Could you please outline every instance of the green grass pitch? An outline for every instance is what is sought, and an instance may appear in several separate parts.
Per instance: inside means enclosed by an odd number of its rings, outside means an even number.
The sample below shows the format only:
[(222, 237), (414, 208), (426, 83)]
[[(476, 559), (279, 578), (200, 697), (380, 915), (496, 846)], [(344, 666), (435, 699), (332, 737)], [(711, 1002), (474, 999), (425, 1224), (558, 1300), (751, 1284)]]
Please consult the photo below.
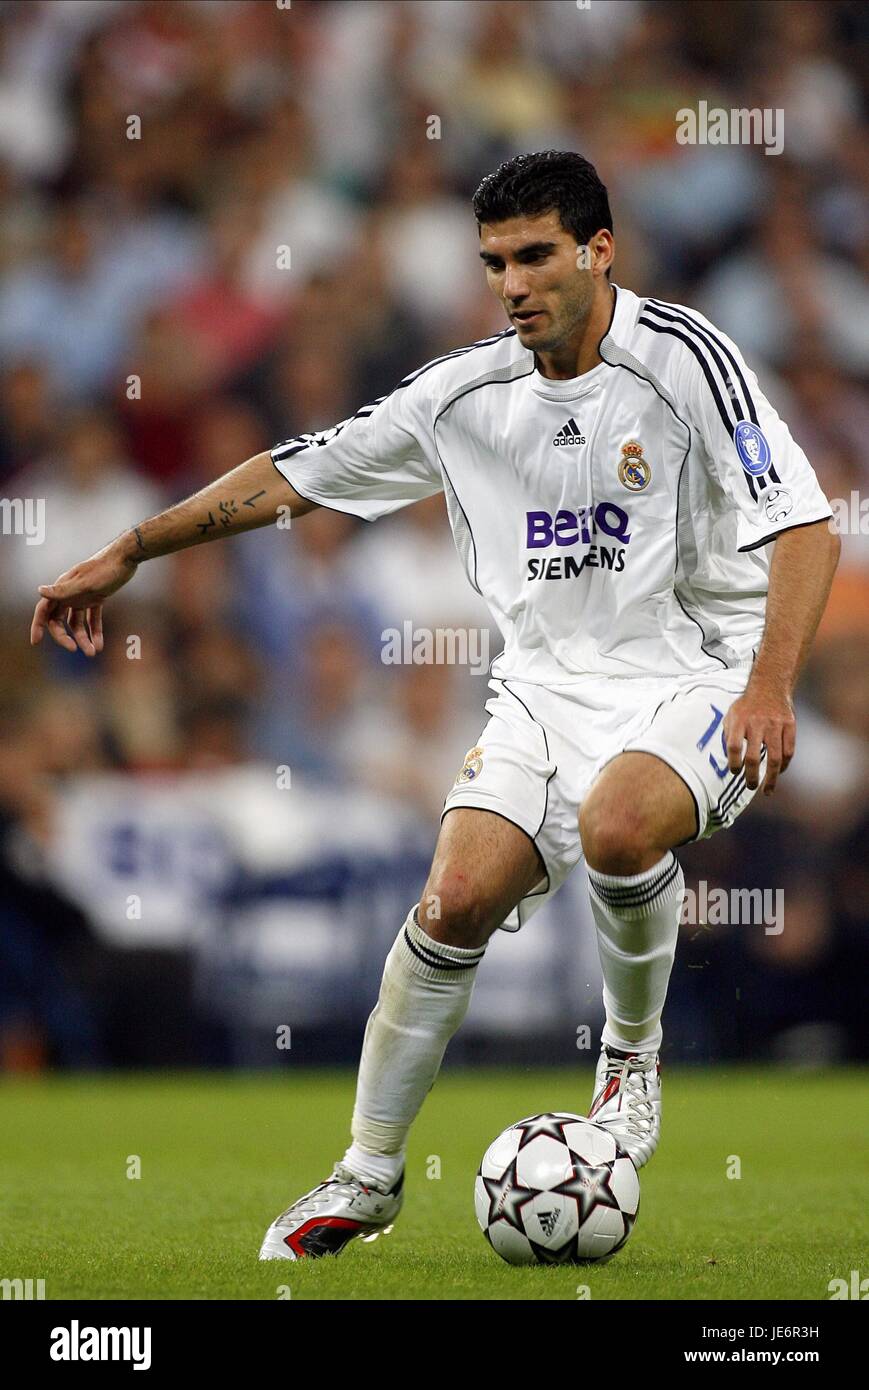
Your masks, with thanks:
[[(0, 1084), (0, 1277), (45, 1279), (45, 1299), (577, 1299), (828, 1299), (828, 1281), (866, 1266), (866, 1160), (864, 1127), (869, 1081), (866, 1071), (666, 1070), (662, 1146), (642, 1175), (639, 1219), (627, 1247), (605, 1265), (513, 1269), (496, 1257), (477, 1227), (473, 1206), (474, 1175), (485, 1146), (509, 1123), (541, 1109), (587, 1109), (592, 1071), (446, 1071), (429, 1097), (412, 1134), (404, 1211), (393, 1233), (370, 1244), (353, 1243), (341, 1257), (299, 1264), (257, 1262), (263, 1230), (280, 1210), (326, 1175), (346, 1144), (354, 1084), (352, 1073), (297, 1072), (291, 1066), (279, 1074), (92, 1077), (8, 1080)], [(141, 1178), (126, 1177), (131, 1154), (141, 1159)], [(741, 1162), (741, 1178), (727, 1178), (733, 1155)], [(439, 1157), (441, 1178), (428, 1178), (433, 1155)]]

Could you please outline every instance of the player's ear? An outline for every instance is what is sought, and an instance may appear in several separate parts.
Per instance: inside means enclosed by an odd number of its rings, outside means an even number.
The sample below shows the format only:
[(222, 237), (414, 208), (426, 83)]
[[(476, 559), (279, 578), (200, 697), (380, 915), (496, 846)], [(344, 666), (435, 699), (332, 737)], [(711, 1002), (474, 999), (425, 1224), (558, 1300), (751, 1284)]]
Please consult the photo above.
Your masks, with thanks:
[(587, 268), (597, 277), (603, 277), (614, 261), (614, 241), (613, 234), (607, 228), (602, 228), (589, 239), (588, 250), (590, 257), (590, 263)]

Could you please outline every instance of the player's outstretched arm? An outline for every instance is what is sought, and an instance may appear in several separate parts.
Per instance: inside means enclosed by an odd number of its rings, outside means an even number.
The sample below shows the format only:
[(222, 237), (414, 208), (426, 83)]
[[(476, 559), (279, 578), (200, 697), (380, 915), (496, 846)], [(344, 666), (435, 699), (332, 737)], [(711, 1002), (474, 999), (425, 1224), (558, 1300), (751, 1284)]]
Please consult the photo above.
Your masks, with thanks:
[(277, 471), (267, 451), (250, 459), (189, 498), (126, 531), (88, 559), (72, 567), (51, 584), (41, 585), (31, 627), (31, 645), (41, 641), (46, 629), (57, 644), (73, 652), (77, 647), (90, 657), (103, 649), (102, 607), (105, 601), (133, 578), (141, 562), (222, 537), (272, 524), (282, 507), (294, 518), (312, 510), (317, 504), (301, 497)]
[(762, 743), (768, 749), (763, 791), (768, 794), (774, 790), (779, 773), (785, 771), (794, 753), (796, 729), (792, 698), (796, 682), (826, 605), (842, 544), (826, 519), (787, 530), (776, 538), (771, 562), (764, 635), (744, 694), (729, 707), (724, 726), (730, 772), (737, 772), (744, 764), (747, 787), (757, 788)]

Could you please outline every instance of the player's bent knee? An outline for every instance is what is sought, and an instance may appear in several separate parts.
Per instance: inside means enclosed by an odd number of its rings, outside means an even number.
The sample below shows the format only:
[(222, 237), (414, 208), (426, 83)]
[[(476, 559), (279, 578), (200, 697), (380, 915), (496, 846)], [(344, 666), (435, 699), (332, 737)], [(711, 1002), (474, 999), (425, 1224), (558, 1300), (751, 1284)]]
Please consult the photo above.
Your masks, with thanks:
[(639, 810), (591, 798), (581, 808), (579, 820), (580, 835), (587, 864), (602, 873), (628, 875), (643, 871), (647, 867), (650, 854), (658, 852), (646, 819)]
[(498, 910), (480, 887), (460, 876), (444, 876), (430, 879), (420, 901), (419, 914), (420, 924), (427, 933), (439, 942), (464, 948), (472, 948), (485, 944), (491, 934), (501, 923)]

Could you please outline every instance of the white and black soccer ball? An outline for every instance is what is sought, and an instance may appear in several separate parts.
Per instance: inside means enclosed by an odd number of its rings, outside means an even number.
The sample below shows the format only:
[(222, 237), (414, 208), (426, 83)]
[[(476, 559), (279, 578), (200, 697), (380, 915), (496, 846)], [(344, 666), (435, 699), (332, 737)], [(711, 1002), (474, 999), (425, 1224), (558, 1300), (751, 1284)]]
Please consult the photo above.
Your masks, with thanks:
[(514, 1265), (574, 1263), (602, 1258), (618, 1251), (628, 1239), (637, 1216), (640, 1194), (639, 1179), (632, 1161), (609, 1131), (581, 1116), (563, 1112), (533, 1115), (505, 1129), (486, 1150), (475, 1182), (475, 1203), (478, 1222), (492, 1248), (507, 1262)]

